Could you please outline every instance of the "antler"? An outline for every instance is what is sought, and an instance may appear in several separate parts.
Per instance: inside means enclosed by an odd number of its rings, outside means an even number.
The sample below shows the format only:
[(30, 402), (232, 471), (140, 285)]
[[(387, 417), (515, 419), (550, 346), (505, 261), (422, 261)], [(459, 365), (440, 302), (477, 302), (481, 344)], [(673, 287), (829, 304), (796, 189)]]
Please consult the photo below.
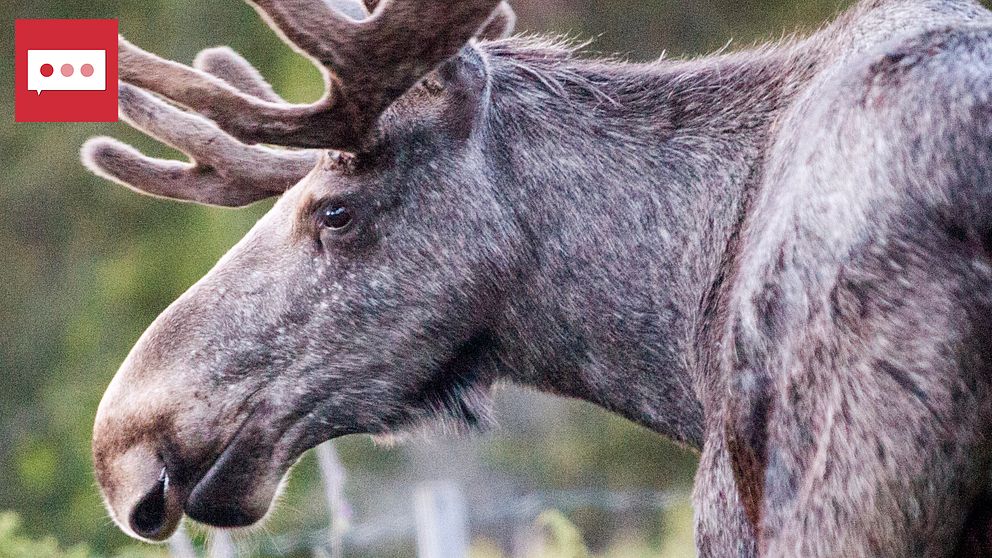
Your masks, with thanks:
[[(516, 17), (505, 1), (485, 19), (481, 17), (495, 0), (464, 2), (447, 12), (441, 3), (428, 0), (394, 0), (378, 7), (378, 0), (360, 0), (258, 1), (256, 7), (271, 18), (270, 24), (323, 66), (328, 89), (323, 99), (311, 105), (288, 105), (249, 63), (228, 47), (206, 49), (197, 56), (192, 68), (158, 58), (119, 38), (121, 80), (142, 86), (201, 113), (185, 112), (132, 85), (120, 85), (120, 116), (132, 126), (190, 156), (192, 163), (150, 158), (113, 138), (92, 138), (82, 148), (84, 163), (95, 173), (133, 189), (155, 196), (223, 206), (241, 206), (281, 194), (311, 171), (320, 156), (317, 150), (285, 150), (245, 144), (230, 133), (248, 141), (345, 149), (358, 143), (384, 109), (443, 59), (454, 54), (480, 23), (479, 37), (491, 39), (509, 35)], [(415, 13), (418, 20), (432, 22), (430, 30), (409, 23)], [(365, 5), (376, 11), (371, 19)], [(316, 19), (308, 22), (307, 15), (314, 14)]]
[(251, 95), (209, 73), (162, 59), (119, 39), (120, 79), (159, 94), (213, 120), (221, 129), (244, 142), (352, 150), (358, 147), (386, 108), (435, 67), (452, 56), (485, 25), (487, 37), (506, 33), (508, 5), (493, 15), (500, 0), (385, 0), (376, 3), (373, 15), (356, 21), (322, 0), (249, 0), (273, 29), (321, 68), (327, 85), (325, 95), (314, 104), (293, 105)]
[[(280, 194), (304, 177), (316, 164), (320, 152), (312, 150), (281, 150), (244, 144), (225, 133), (213, 123), (198, 115), (180, 110), (135, 87), (123, 84), (119, 87), (119, 109), (122, 118), (134, 127), (190, 156), (192, 163), (149, 158), (127, 145), (107, 137), (91, 138), (82, 148), (83, 163), (95, 173), (133, 189), (154, 196), (231, 207), (242, 206)], [(228, 47), (203, 50), (196, 58), (195, 65), (245, 94), (269, 102), (283, 102), (252, 66)]]

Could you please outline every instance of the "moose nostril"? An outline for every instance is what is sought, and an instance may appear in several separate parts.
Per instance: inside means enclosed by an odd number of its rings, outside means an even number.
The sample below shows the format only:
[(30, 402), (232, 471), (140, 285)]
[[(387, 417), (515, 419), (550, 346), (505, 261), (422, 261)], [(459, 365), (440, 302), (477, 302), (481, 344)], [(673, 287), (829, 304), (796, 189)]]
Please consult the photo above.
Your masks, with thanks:
[(152, 490), (147, 493), (135, 506), (130, 515), (129, 524), (136, 534), (142, 537), (154, 540), (160, 538), (166, 523), (166, 492), (168, 485), (168, 478), (164, 469), (159, 479)]

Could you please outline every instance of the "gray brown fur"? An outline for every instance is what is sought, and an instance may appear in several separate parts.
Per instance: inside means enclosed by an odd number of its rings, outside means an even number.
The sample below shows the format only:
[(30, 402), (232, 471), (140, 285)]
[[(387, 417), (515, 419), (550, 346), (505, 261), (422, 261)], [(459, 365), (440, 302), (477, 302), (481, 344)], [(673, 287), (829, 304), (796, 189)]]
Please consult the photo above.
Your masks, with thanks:
[[(992, 552), (989, 437), (992, 391), (992, 14), (970, 0), (866, 0), (811, 37), (702, 59), (637, 64), (579, 59), (569, 46), (517, 37), (470, 44), (390, 105), (350, 152), (272, 152), (258, 156), (321, 157), (305, 179), (293, 165), (281, 167), (286, 193), (240, 244), (157, 320), (136, 345), (102, 402), (93, 439), (97, 473), (113, 515), (126, 530), (128, 509), (152, 486), (151, 475), (164, 465), (173, 484), (165, 503), (169, 522), (182, 513), (218, 525), (254, 522), (266, 512), (286, 470), (305, 449), (339, 434), (397, 432), (444, 415), (460, 423), (485, 422), (487, 391), (502, 379), (593, 402), (702, 451), (694, 495), (699, 552), (705, 557), (980, 556)], [(143, 181), (140, 170), (158, 166), (101, 139), (85, 149), (85, 159), (99, 172), (152, 194), (230, 205), (255, 201), (263, 189), (231, 179), (209, 196)], [(271, 91), (229, 51), (215, 64), (200, 64), (228, 93), (262, 100)], [(240, 138), (254, 140), (219, 107), (199, 127), (226, 138), (213, 170), (238, 169)], [(140, 113), (175, 110), (125, 86), (121, 110), (135, 125), (168, 142), (172, 136)], [(204, 108), (185, 87), (189, 71), (169, 69), (138, 83), (193, 108)], [(318, 228), (313, 213), (329, 199), (343, 200), (357, 216), (343, 233)], [(319, 129), (301, 132), (289, 145), (340, 148), (339, 128), (321, 146)], [(195, 157), (203, 135), (193, 132), (180, 147)], [(146, 69), (167, 67), (152, 56)]]

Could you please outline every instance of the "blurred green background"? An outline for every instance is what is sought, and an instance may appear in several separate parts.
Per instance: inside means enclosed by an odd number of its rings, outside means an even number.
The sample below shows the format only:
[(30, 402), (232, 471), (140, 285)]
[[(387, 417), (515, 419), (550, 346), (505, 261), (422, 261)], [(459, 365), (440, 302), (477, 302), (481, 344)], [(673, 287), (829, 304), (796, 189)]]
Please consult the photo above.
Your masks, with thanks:
[[(0, 22), (4, 27), (0, 73), (0, 306), (0, 508), (18, 515), (0, 515), (0, 556), (56, 556), (56, 546), (87, 545), (74, 555), (115, 555), (131, 544), (111, 523), (102, 508), (91, 473), (89, 445), (92, 418), (103, 389), (140, 333), (162, 309), (209, 269), (269, 206), (264, 204), (236, 212), (143, 198), (86, 173), (78, 161), (77, 148), (88, 136), (110, 133), (154, 155), (177, 156), (121, 124), (13, 124), (13, 19), (18, 18), (119, 18), (122, 31), (135, 43), (174, 60), (188, 62), (204, 47), (227, 43), (253, 61), (290, 101), (311, 101), (322, 92), (317, 72), (276, 39), (250, 9), (237, 0), (6, 0), (0, 4)], [(365, 436), (345, 439), (336, 444), (350, 475), (345, 491), (354, 508), (353, 522), (373, 521), (382, 510), (406, 508), (415, 481), (453, 477), (466, 488), (471, 505), (482, 508), (536, 490), (689, 490), (696, 457), (656, 436), (587, 405), (515, 391), (500, 398), (501, 429), (469, 439), (421, 441), (389, 449), (374, 446)], [(593, 39), (589, 53), (619, 53), (635, 60), (703, 54), (732, 43), (733, 48), (821, 24), (848, 4), (834, 0), (692, 0), (516, 0), (521, 30)], [(593, 552), (613, 556), (679, 556), (691, 552), (690, 514), (682, 501), (671, 513), (570, 510), (565, 521), (550, 520), (551, 530), (568, 533), (573, 526)], [(297, 467), (282, 506), (263, 531), (241, 536), (246, 549), (284, 533), (303, 532), (326, 525), (312, 456)], [(477, 556), (500, 556), (501, 533), (473, 530)], [(410, 556), (413, 550), (408, 540), (373, 553)]]

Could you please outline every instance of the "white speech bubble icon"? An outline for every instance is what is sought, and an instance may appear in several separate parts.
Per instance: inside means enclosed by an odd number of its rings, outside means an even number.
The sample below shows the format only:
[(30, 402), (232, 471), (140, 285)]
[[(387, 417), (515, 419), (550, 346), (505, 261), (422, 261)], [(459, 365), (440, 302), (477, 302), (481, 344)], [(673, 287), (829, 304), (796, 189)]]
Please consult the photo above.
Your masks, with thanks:
[(45, 90), (54, 91), (101, 91), (106, 89), (106, 50), (28, 50), (28, 90), (37, 91), (39, 95)]

